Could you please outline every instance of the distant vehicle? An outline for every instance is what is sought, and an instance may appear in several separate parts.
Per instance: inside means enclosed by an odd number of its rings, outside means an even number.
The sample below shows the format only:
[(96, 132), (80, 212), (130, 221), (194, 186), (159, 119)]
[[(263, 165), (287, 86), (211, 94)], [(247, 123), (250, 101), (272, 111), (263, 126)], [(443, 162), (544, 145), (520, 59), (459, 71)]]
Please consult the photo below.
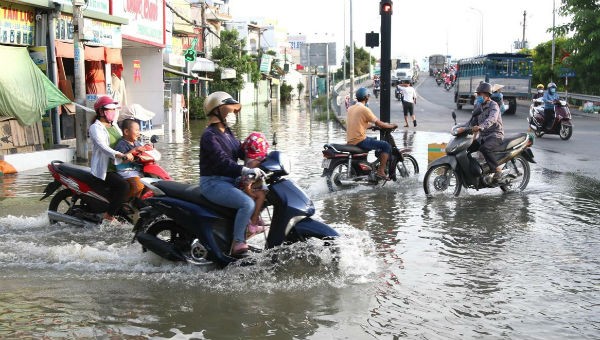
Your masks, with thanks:
[(531, 82), (533, 67), (533, 61), (530, 55), (514, 53), (495, 53), (476, 57), (459, 60), (457, 66), (457, 73), (455, 97), (456, 108), (461, 110), (463, 105), (473, 104), (475, 98), (474, 91), (480, 82), (487, 82), (491, 84), (497, 84), (504, 85), (502, 92), (504, 100), (508, 101), (509, 108), (503, 114), (514, 114), (516, 110), (516, 99), (519, 97), (527, 97), (531, 95)]
[(394, 86), (401, 83), (408, 83), (413, 84), (417, 81), (418, 75), (418, 68), (414, 60), (406, 57), (401, 57), (403, 58), (392, 59), (392, 64), (391, 85)]
[(437, 55), (433, 55), (429, 56), (429, 75), (432, 76), (434, 75), (434, 71), (437, 70), (441, 70), (445, 67), (446, 63), (446, 58), (445, 56), (440, 54), (435, 54)]

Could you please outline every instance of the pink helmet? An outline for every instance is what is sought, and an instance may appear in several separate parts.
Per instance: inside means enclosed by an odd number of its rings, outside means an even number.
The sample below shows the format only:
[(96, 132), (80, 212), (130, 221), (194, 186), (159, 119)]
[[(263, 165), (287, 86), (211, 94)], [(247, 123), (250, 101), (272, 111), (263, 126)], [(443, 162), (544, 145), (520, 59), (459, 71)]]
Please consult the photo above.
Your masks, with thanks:
[(105, 111), (103, 115), (109, 122), (113, 121), (116, 115), (116, 111), (113, 110), (119, 108), (118, 107), (118, 102), (114, 101), (110, 96), (100, 96), (94, 105), (94, 108), (97, 114), (100, 116), (100, 109), (112, 110), (112, 111)]
[(246, 155), (247, 158), (261, 160), (265, 158), (267, 154), (269, 146), (268, 142), (264, 134), (260, 132), (252, 132), (244, 141), (242, 144), (242, 149)]

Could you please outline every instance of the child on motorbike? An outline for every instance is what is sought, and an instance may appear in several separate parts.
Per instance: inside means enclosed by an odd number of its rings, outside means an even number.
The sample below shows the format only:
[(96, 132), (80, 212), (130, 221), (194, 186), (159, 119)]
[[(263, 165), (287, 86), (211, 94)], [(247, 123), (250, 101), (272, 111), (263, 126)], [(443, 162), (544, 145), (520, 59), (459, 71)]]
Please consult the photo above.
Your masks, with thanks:
[[(247, 238), (264, 231), (264, 223), (260, 217), (266, 197), (267, 188), (262, 178), (258, 178), (251, 176), (244, 175), (239, 178), (239, 187), (255, 201), (255, 208), (247, 228)], [(264, 134), (259, 132), (252, 132), (244, 141), (241, 146), (245, 156), (245, 166), (249, 168), (255, 168), (259, 166), (261, 161), (265, 159), (268, 152), (269, 145)]]
[[(140, 132), (140, 125), (136, 120), (130, 119), (126, 119), (121, 122), (121, 128), (124, 136), (119, 140), (114, 149), (124, 154), (131, 154), (143, 151), (144, 147), (139, 140)], [(140, 197), (145, 185), (139, 180), (143, 176), (140, 165), (132, 161), (130, 162), (122, 162), (116, 165), (117, 173), (129, 182), (130, 187), (129, 198), (135, 198)]]

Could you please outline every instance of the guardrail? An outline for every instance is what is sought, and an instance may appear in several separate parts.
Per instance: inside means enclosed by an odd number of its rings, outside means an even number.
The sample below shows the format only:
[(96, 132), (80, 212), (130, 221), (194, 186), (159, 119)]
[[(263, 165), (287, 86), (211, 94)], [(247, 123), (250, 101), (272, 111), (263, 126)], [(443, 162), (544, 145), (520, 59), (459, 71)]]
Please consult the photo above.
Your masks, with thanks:
[[(335, 84), (333, 93), (331, 94), (332, 96), (330, 104), (332, 109), (338, 114), (336, 115), (341, 115), (342, 111), (343, 103), (344, 98), (340, 98), (341, 92), (346, 91), (350, 83), (350, 79), (346, 79)], [(369, 74), (365, 74), (354, 79), (354, 85), (356, 86), (365, 81), (369, 79)]]

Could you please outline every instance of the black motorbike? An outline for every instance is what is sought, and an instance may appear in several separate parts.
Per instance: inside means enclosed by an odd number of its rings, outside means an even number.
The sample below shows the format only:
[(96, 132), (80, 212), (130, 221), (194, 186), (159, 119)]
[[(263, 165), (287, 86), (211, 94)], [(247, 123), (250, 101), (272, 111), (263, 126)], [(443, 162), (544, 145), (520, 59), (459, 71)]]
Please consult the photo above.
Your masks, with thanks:
[[(366, 185), (377, 185), (383, 180), (377, 177), (376, 173), (379, 166), (379, 155), (376, 154), (377, 159), (372, 162), (368, 162), (368, 151), (354, 145), (346, 144), (324, 144), (323, 157), (322, 165), (323, 171), (322, 176), (326, 178), (327, 186), (330, 191), (335, 191), (336, 188), (340, 189), (361, 184)], [(396, 144), (392, 134), (393, 129), (382, 129), (375, 126), (370, 129), (376, 131), (383, 131), (383, 140), (388, 142), (392, 147), (392, 153), (389, 158), (387, 168), (388, 177), (393, 181), (397, 181), (398, 176), (405, 178), (419, 173), (419, 168), (416, 160), (413, 156), (409, 154), (410, 149), (399, 149)]]
[(504, 164), (502, 177), (497, 180), (493, 179), (494, 169), (490, 169), (482, 157), (478, 157), (473, 153), (469, 152), (469, 148), (473, 142), (475, 136), (471, 128), (461, 125), (456, 125), (456, 113), (451, 112), (455, 123), (451, 133), (455, 138), (449, 142), (445, 149), (446, 155), (432, 162), (429, 167), (424, 177), (423, 186), (426, 195), (430, 197), (435, 195), (451, 193), (455, 196), (459, 195), (462, 187), (476, 189), (500, 187), (504, 191), (521, 191), (525, 189), (530, 179), (530, 168), (529, 163), (535, 163), (533, 154), (530, 148), (533, 143), (533, 137), (526, 133), (521, 133), (506, 137), (498, 150), (494, 152), (499, 164)]
[[(221, 268), (241, 259), (229, 255), (233, 234), (233, 225), (237, 210), (217, 205), (209, 201), (203, 196), (199, 185), (192, 185), (170, 181), (157, 181), (153, 183), (155, 195), (144, 202), (148, 205), (140, 211), (140, 217), (134, 228), (135, 238), (143, 247), (144, 251), (149, 250), (166, 259), (173, 261), (181, 261), (196, 265), (214, 264)], [(265, 248), (269, 249), (285, 244), (321, 238), (326, 246), (332, 246), (335, 238), (339, 236), (337, 232), (327, 225), (311, 218), (315, 211), (313, 203), (300, 187), (293, 182), (284, 178), (289, 172), (289, 163), (284, 155), (278, 151), (271, 151), (259, 167), (267, 174), (264, 180), (268, 187), (266, 202), (266, 209), (272, 209), (272, 217), (266, 239)], [(262, 251), (257, 248), (251, 247), (249, 253)], [(252, 264), (247, 258), (243, 264)]]
[(397, 86), (395, 89), (395, 98), (399, 101), (401, 101), (403, 98), (402, 92), (400, 88)]

